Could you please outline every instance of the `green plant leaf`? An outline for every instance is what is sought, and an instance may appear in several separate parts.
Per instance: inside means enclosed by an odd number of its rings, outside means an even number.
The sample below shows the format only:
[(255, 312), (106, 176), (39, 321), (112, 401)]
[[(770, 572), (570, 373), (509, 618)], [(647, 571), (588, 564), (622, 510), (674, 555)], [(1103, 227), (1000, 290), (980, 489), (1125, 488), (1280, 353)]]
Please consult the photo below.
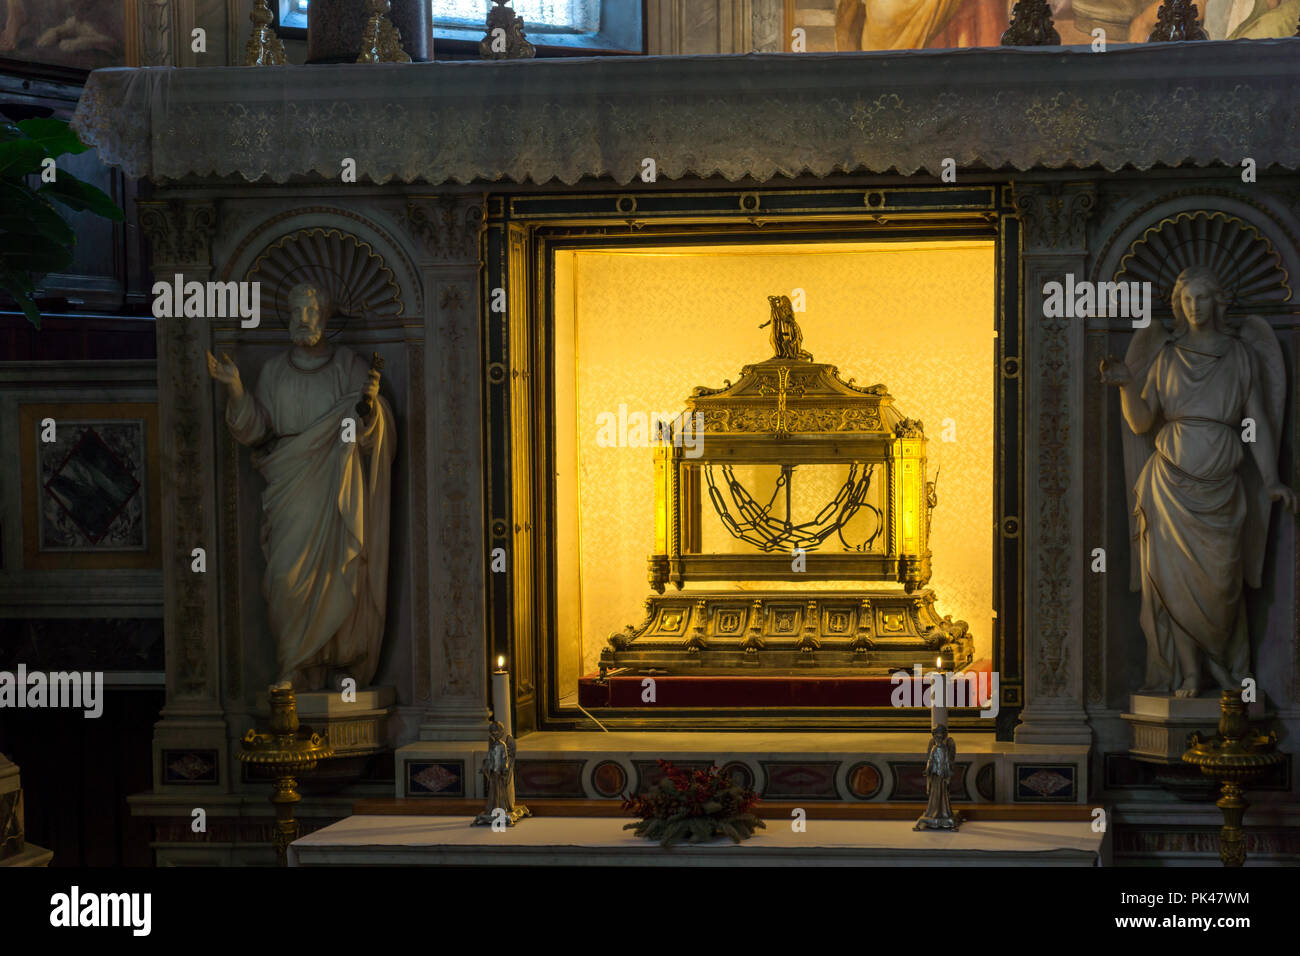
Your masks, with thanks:
[(41, 328), (41, 314), (36, 304), (30, 295), (23, 294), (15, 297), (20, 308), (38, 332)]
[(16, 297), (20, 294), (31, 295), (35, 290), (35, 286), (28, 273), (0, 268), (0, 287)]
[(40, 236), (28, 236), (12, 233), (0, 234), (0, 271), (19, 271), (41, 275), (62, 270), (72, 262), (73, 256), (72, 251), (61, 244)]
[(13, 179), (39, 171), (41, 162), (47, 155), (43, 147), (39, 144), (27, 139), (9, 139), (0, 142), (0, 176)]
[(61, 120), (48, 118), (33, 118), (20, 121), (17, 126), (30, 140), (40, 145), (52, 158), (67, 154), (78, 154), (86, 151), (88, 147), (82, 143), (75, 132), (71, 130), (67, 122)]
[(660, 841), (662, 846), (667, 847), (675, 843), (679, 842), (686, 833), (688, 828), (687, 822), (683, 820), (679, 820), (666, 828)]
[(41, 326), (41, 314), (33, 299), (34, 285), (27, 273), (5, 268), (0, 265), (0, 288), (9, 293), (16, 301), (21, 309), (35, 328), (39, 330)]
[(78, 211), (88, 211), (116, 222), (122, 221), (124, 217), (123, 211), (101, 190), (78, 179), (69, 173), (60, 171), (55, 182), (46, 184), (37, 192), (41, 196), (58, 201), (69, 208)]
[(0, 180), (0, 231), (39, 235), (71, 248), (75, 243), (75, 233), (50, 204), (22, 184)]

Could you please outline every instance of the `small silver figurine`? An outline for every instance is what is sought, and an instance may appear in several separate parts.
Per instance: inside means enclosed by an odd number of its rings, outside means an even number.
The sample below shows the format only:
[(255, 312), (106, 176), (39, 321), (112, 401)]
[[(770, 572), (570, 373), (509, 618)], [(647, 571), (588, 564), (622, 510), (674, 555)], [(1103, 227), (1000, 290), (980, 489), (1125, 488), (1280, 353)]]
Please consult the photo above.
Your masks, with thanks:
[(521, 819), (532, 814), (526, 806), (515, 804), (514, 770), (515, 766), (516, 742), (514, 737), (506, 733), (504, 725), (495, 719), (490, 725), (488, 750), (482, 766), (487, 800), (485, 810), (476, 816), (472, 825), (491, 825), (495, 823), (513, 826)]
[(926, 785), (928, 800), (925, 812), (915, 824), (914, 830), (941, 829), (957, 831), (960, 824), (960, 815), (954, 813), (951, 807), (949, 787), (955, 763), (956, 750), (955, 743), (948, 735), (946, 724), (932, 728), (925, 767)]

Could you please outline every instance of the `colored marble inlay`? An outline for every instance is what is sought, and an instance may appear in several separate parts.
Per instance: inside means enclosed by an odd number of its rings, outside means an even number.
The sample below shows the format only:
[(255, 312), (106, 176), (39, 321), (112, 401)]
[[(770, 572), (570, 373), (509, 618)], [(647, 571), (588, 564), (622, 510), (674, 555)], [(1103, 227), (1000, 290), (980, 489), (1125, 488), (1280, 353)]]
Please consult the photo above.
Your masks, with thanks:
[(762, 792), (764, 798), (769, 800), (790, 799), (814, 799), (835, 800), (840, 798), (835, 785), (835, 777), (839, 764), (835, 762), (814, 763), (810, 762), (779, 762), (759, 761), (766, 777)]
[(592, 788), (600, 796), (610, 798), (619, 797), (623, 795), (627, 787), (628, 777), (626, 770), (618, 762), (608, 760), (597, 763), (592, 774)]
[(722, 772), (730, 776), (735, 785), (745, 788), (753, 788), (755, 776), (748, 764), (738, 761), (733, 761), (722, 767)]
[[(894, 779), (889, 799), (896, 801), (925, 801), (927, 797), (926, 787), (925, 764), (921, 762), (890, 762), (889, 766)], [(969, 801), (966, 784), (966, 778), (970, 768), (970, 762), (955, 764), (949, 784), (950, 797), (954, 801)]]
[(585, 760), (556, 760), (535, 759), (515, 761), (515, 791), (517, 797), (565, 797), (582, 798), (586, 796), (582, 783), (582, 771), (585, 765)]
[(39, 478), (44, 492), (41, 505), (40, 550), (119, 549), (140, 549), (145, 546), (144, 491), (140, 479), (145, 469), (144, 422), (124, 420), (115, 422), (77, 423), (80, 427), (67, 423), (56, 429), (56, 442), (38, 444)]
[(161, 757), (163, 772), (163, 782), (170, 784), (218, 784), (218, 771), (219, 763), (217, 750), (162, 750)]
[(460, 760), (435, 762), (415, 761), (407, 763), (407, 796), (465, 797), (464, 778), (464, 762)]
[(1076, 800), (1076, 767), (1072, 765), (1016, 765), (1016, 789), (1015, 800), (1024, 802), (1070, 802)]
[(879, 769), (869, 762), (863, 762), (851, 767), (846, 776), (846, 783), (849, 793), (858, 800), (870, 800), (879, 794), (883, 781), (883, 777)]

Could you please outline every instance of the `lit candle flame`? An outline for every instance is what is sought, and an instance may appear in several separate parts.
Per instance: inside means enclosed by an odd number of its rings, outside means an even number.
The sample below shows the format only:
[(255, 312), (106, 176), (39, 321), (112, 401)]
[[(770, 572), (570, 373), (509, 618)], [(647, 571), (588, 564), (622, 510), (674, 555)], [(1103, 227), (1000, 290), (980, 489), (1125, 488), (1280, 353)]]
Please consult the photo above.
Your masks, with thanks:
[(505, 660), (503, 655), (499, 655), (497, 661), (498, 669), (503, 671), (504, 667), (504, 662)]
[(943, 658), (940, 657), (936, 658), (936, 667), (938, 668), (942, 668), (942, 659)]

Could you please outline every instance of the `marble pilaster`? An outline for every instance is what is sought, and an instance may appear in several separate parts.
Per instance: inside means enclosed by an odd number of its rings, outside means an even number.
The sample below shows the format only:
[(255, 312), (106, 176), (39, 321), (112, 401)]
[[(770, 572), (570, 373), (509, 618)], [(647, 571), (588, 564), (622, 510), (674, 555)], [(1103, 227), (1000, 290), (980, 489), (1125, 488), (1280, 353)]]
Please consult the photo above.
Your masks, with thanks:
[[(220, 697), (219, 601), (216, 570), (219, 559), (215, 474), (207, 467), (213, 442), (212, 388), (205, 368), (205, 351), (210, 340), (209, 320), (204, 316), (157, 320), (160, 451), (164, 611), (167, 668), (166, 701), (153, 741), (156, 791), (184, 790), (187, 785), (163, 782), (168, 776), (161, 767), (165, 750), (203, 751), (204, 758), (217, 761), (216, 779), (226, 788), (230, 781), (225, 741), (226, 729)], [(159, 281), (170, 281), (178, 273), (187, 281), (208, 281), (212, 276), (211, 242), (217, 230), (217, 206), (209, 201), (169, 200), (138, 203), (140, 224), (150, 238), (152, 271)], [(206, 571), (193, 571), (196, 547), (204, 549)]]
[(411, 564), (420, 579), (415, 586), (415, 627), (412, 648), (416, 704), (426, 707), (420, 730), (420, 740), (486, 739), (487, 715), (485, 574), (480, 339), (480, 250), (484, 216), (483, 195), (410, 195), (407, 200), (407, 222), (425, 290), (425, 349), (412, 357), (422, 369), (424, 394), (413, 401), (411, 433), (419, 442), (426, 466), (427, 489), (413, 489), (413, 524), (424, 535)]
[(1015, 204), (1023, 225), (1022, 286), (1025, 332), (1025, 506), (1017, 531), (1025, 537), (1024, 628), (1025, 706), (1015, 733), (1016, 743), (1089, 745), (1092, 736), (1084, 708), (1082, 627), (1084, 590), (1083, 511), (1084, 478), (1082, 421), (1085, 329), (1083, 320), (1045, 317), (1043, 285), (1071, 273), (1080, 279), (1086, 275), (1087, 225), (1097, 200), (1095, 183), (1014, 183)]

